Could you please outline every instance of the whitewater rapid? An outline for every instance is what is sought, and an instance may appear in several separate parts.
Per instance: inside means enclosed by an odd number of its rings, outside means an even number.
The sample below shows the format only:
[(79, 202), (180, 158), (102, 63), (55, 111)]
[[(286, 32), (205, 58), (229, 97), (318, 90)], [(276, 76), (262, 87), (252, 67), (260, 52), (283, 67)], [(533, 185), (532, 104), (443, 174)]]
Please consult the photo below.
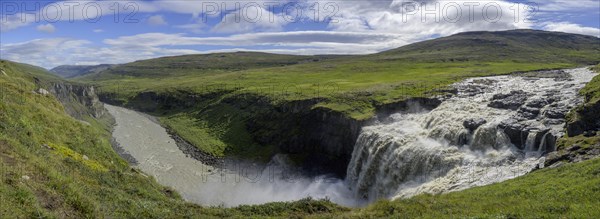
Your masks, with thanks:
[[(415, 113), (399, 113), (371, 126), (363, 127), (353, 151), (352, 158), (348, 167), (346, 181), (352, 189), (356, 198), (372, 201), (383, 198), (399, 198), (408, 197), (423, 193), (444, 193), (498, 182), (524, 175), (543, 163), (543, 155), (553, 143), (554, 137), (559, 137), (563, 135), (564, 120), (555, 117), (556, 108), (566, 112), (581, 103), (582, 99), (577, 94), (580, 89), (595, 76), (588, 68), (581, 68), (563, 71), (559, 78), (551, 77), (500, 76), (492, 77), (472, 78), (453, 85), (458, 91), (456, 95), (444, 101), (434, 110)], [(520, 138), (526, 139), (522, 145), (517, 145), (507, 134), (515, 124), (528, 135)], [(469, 119), (481, 122), (471, 130), (467, 129)], [(501, 102), (491, 100), (503, 98), (513, 101)], [(516, 107), (510, 110), (502, 107)]]
[(186, 200), (205, 206), (220, 206), (231, 207), (246, 204), (259, 204), (280, 201), (293, 201), (308, 197), (319, 199), (327, 198), (336, 203), (347, 206), (355, 206), (359, 204), (354, 200), (350, 191), (342, 180), (327, 176), (311, 177), (305, 177), (289, 165), (286, 156), (277, 154), (267, 166), (251, 163), (235, 163), (223, 168), (212, 167), (185, 155), (178, 147), (167, 131), (147, 115), (120, 107), (105, 104), (107, 109), (114, 117), (116, 121), (113, 136), (125, 153), (136, 159), (133, 165), (154, 178), (161, 184), (175, 189)]

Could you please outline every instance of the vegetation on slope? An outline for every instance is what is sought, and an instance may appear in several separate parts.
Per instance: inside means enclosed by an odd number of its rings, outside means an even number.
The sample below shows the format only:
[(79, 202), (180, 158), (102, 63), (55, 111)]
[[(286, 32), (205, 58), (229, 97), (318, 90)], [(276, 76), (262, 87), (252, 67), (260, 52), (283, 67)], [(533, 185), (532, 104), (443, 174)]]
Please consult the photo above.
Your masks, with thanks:
[(109, 68), (114, 66), (115, 65), (106, 64), (103, 64), (99, 65), (62, 65), (54, 68), (49, 71), (54, 74), (63, 78), (70, 78), (79, 77), (84, 75), (96, 73), (109, 69)]
[(291, 65), (310, 62), (316, 62), (343, 56), (310, 56), (288, 55), (273, 54), (256, 52), (237, 52), (233, 53), (220, 53), (193, 55), (188, 55), (150, 59), (115, 66), (104, 71), (84, 76), (88, 79), (99, 80), (124, 77), (161, 78), (169, 76), (190, 75), (212, 75), (227, 72), (232, 72), (250, 69)]
[(530, 62), (534, 60), (538, 62), (551, 62), (595, 64), (599, 61), (600, 44), (597, 37), (556, 32), (550, 32), (534, 30), (511, 30), (513, 31), (490, 32), (466, 32), (451, 36), (418, 43), (372, 55), (380, 59), (391, 60), (422, 61), (433, 62), (482, 61), (510, 60), (516, 62)]

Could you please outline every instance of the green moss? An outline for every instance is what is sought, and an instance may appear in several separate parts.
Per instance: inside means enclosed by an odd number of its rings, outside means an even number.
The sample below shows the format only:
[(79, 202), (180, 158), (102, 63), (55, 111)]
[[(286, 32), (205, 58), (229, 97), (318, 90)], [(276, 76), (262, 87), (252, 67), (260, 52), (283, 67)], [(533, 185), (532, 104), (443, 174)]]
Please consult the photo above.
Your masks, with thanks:
[(565, 136), (559, 139), (557, 143), (557, 150), (563, 150), (574, 145), (577, 145), (583, 148), (587, 148), (592, 146), (597, 145), (600, 143), (600, 136), (586, 137), (582, 135), (578, 135), (578, 136), (571, 137)]

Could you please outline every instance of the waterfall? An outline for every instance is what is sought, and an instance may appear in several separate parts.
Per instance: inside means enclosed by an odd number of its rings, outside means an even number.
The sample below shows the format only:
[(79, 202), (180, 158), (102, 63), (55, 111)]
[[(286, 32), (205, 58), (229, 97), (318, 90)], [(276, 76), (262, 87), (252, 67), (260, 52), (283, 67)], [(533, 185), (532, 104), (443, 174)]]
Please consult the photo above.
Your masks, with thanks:
[[(357, 140), (347, 171), (346, 182), (357, 198), (373, 201), (377, 199), (407, 197), (423, 193), (443, 193), (498, 182), (520, 176), (532, 170), (544, 159), (541, 155), (546, 149), (548, 134), (562, 132), (565, 121), (545, 117), (546, 111), (561, 106), (568, 110), (582, 101), (576, 94), (595, 75), (587, 69), (575, 69), (566, 71), (571, 80), (557, 80), (553, 78), (527, 78), (515, 76), (503, 76), (469, 79), (454, 85), (459, 91), (457, 95), (446, 100), (434, 110), (415, 113), (400, 113), (392, 115), (383, 123), (377, 123), (363, 128)], [(518, 110), (502, 108), (503, 104), (520, 106)], [(492, 104), (491, 101), (513, 101), (499, 104)], [(522, 136), (527, 136), (526, 141), (522, 143)]]
[(537, 151), (538, 153), (542, 153), (546, 151), (547, 150), (546, 148), (547, 136), (551, 133), (547, 132), (549, 133), (546, 133), (542, 136), (540, 144)]
[(528, 135), (526, 141), (525, 146), (525, 150), (528, 151), (535, 151), (535, 144), (536, 138), (538, 134), (538, 131), (536, 130), (531, 130)]

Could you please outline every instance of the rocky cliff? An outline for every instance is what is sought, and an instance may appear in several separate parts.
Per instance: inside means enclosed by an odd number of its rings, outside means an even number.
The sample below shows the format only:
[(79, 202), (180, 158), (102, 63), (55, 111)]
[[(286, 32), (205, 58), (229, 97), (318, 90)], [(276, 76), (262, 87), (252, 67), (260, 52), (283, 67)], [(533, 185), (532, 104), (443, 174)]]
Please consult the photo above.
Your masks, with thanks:
[(72, 117), (81, 121), (86, 121), (90, 118), (97, 120), (107, 125), (112, 121), (112, 117), (107, 112), (99, 98), (93, 86), (86, 85), (68, 82), (60, 80), (45, 81), (35, 78), (34, 80), (39, 88), (36, 92), (45, 95), (51, 94), (56, 97), (63, 106), (66, 113)]

